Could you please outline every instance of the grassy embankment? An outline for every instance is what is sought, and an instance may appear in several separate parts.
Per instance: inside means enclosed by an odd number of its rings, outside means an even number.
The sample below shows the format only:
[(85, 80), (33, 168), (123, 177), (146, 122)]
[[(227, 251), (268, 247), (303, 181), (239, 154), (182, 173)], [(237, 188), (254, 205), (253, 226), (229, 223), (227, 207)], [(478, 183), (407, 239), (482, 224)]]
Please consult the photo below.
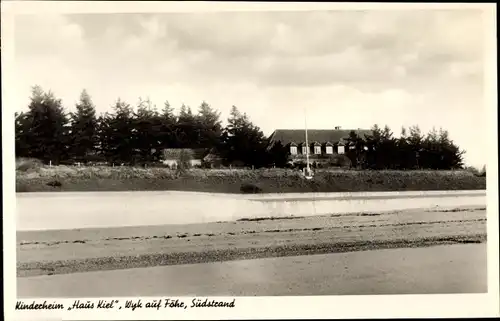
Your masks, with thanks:
[(44, 166), (31, 161), (17, 163), (16, 172), (16, 192), (79, 191), (129, 191), (168, 190), (231, 193), (242, 193), (242, 185), (257, 186), (263, 193), (294, 192), (338, 192), (428, 190), (469, 190), (486, 189), (486, 177), (467, 170), (455, 171), (372, 171), (338, 170), (317, 170), (314, 180), (304, 180), (299, 171), (282, 169), (242, 170), (212, 170), (194, 169), (183, 172), (162, 168), (104, 167)]

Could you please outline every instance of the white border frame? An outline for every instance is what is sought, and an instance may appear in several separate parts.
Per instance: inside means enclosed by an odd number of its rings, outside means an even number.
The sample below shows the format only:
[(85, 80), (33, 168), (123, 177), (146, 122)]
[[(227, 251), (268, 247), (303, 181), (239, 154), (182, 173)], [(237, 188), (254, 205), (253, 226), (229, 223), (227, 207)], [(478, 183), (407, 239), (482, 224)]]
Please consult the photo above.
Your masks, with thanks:
[[(426, 4), (410, 3), (398, 4), (356, 3), (247, 3), (209, 2), (152, 2), (148, 1), (126, 2), (85, 2), (3, 1), (2, 6), (2, 91), (3, 106), (2, 111), (3, 168), (4, 276), (5, 283), (4, 304), (6, 320), (23, 319), (30, 320), (42, 318), (101, 319), (111, 318), (116, 319), (222, 319), (237, 318), (244, 319), (305, 318), (338, 318), (477, 317), (499, 316), (499, 312), (498, 207), (497, 92), (496, 67), (496, 4), (448, 4), (430, 3)], [(216, 309), (160, 310), (111, 313), (103, 313), (96, 310), (58, 313), (37, 311), (13, 314), (16, 299), (15, 230), (15, 189), (14, 130), (13, 111), (8, 107), (17, 105), (17, 97), (13, 96), (12, 81), (16, 74), (13, 43), (13, 16), (17, 14), (78, 13), (111, 13), (241, 11), (354, 10), (402, 10), (428, 9), (484, 9), (485, 37), (485, 102), (488, 107), (489, 147), (487, 186), (488, 208), (488, 280), (489, 290), (488, 294), (460, 295), (328, 296), (308, 297), (248, 297), (237, 298), (237, 307), (233, 309)], [(69, 303), (74, 300), (62, 300)]]

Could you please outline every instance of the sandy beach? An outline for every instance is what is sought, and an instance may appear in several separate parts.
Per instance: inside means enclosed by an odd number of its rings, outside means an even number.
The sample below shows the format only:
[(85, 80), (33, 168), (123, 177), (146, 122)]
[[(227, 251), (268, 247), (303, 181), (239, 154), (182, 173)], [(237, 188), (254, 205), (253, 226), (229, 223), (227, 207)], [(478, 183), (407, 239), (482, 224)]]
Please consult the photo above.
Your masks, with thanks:
[(486, 241), (486, 208), (458, 208), (454, 209), (413, 210), (381, 213), (366, 213), (343, 215), (328, 215), (309, 217), (268, 218), (197, 224), (130, 227), (17, 232), (17, 277), (62, 274), (69, 273), (197, 263), (310, 254), (347, 252), (390, 248), (421, 247), (443, 244), (481, 243)]

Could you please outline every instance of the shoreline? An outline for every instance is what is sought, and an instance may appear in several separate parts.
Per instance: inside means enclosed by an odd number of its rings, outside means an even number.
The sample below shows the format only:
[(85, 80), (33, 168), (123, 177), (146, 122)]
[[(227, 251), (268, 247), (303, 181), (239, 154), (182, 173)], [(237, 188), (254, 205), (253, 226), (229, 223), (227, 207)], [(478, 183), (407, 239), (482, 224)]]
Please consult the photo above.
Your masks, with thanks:
[(409, 241), (404, 239), (387, 241), (363, 242), (328, 243), (293, 245), (286, 245), (263, 248), (229, 249), (201, 252), (183, 252), (167, 254), (163, 253), (150, 254), (135, 256), (106, 257), (98, 258), (48, 262), (34, 262), (17, 265), (17, 277), (27, 277), (99, 271), (116, 270), (162, 266), (220, 262), (266, 258), (326, 254), (364, 251), (403, 248), (422, 248), (443, 245), (486, 243), (487, 239), (485, 233), (465, 236), (432, 237)]
[(389, 248), (424, 247), (436, 245), (486, 242), (486, 208), (465, 208), (452, 210), (410, 210), (395, 212), (366, 213), (355, 215), (335, 215), (282, 218), (262, 218), (251, 220), (190, 224), (77, 229), (69, 230), (17, 231), (17, 277), (60, 274), (91, 271), (212, 262), (258, 258), (361, 251)]

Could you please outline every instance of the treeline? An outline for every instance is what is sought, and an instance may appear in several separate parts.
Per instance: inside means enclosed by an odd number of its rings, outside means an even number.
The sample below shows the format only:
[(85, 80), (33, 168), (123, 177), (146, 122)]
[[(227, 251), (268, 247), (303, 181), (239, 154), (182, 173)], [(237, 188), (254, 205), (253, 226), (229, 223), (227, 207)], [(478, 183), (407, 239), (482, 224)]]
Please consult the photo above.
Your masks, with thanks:
[(438, 131), (434, 129), (424, 136), (418, 126), (410, 127), (408, 131), (404, 126), (401, 131), (400, 137), (395, 138), (390, 128), (386, 125), (382, 130), (379, 126), (375, 125), (371, 129), (371, 135), (364, 135), (364, 137), (359, 137), (355, 132), (351, 132), (347, 141), (347, 155), (356, 167), (368, 169), (438, 169), (442, 170), (457, 169), (463, 168), (463, 151), (451, 140), (447, 131), (441, 129)]
[(39, 159), (47, 163), (57, 164), (97, 162), (120, 163), (133, 165), (158, 162), (161, 158), (163, 148), (202, 148), (211, 149), (227, 163), (238, 162), (248, 166), (266, 166), (269, 161), (266, 151), (266, 138), (261, 130), (251, 122), (246, 114), (239, 111), (237, 107), (233, 105), (227, 122), (227, 126), (223, 127), (219, 112), (203, 101), (195, 112), (188, 106), (183, 105), (177, 115), (167, 100), (160, 111), (149, 99), (140, 99), (135, 108), (119, 98), (114, 104), (112, 111), (98, 115), (90, 95), (83, 89), (75, 112), (67, 113), (60, 100), (51, 92), (45, 92), (40, 86), (34, 86), (27, 111), (15, 114), (15, 139), (16, 157), (26, 157)]
[[(269, 166), (283, 167), (288, 165), (289, 157), (286, 148), (278, 144), (271, 150), (267, 150), (268, 141), (259, 127), (253, 124), (245, 113), (240, 112), (236, 106), (232, 107), (226, 126), (222, 125), (219, 112), (203, 101), (194, 113), (190, 106), (182, 105), (177, 115), (167, 100), (160, 111), (149, 99), (140, 99), (135, 107), (120, 99), (115, 102), (111, 112), (97, 115), (95, 107), (89, 94), (85, 90), (81, 93), (75, 112), (67, 113), (60, 100), (51, 92), (46, 92), (36, 85), (32, 92), (27, 112), (16, 113), (15, 136), (16, 156), (34, 158), (57, 165), (79, 162), (94, 162), (121, 163), (134, 165), (158, 162), (162, 156), (162, 150), (166, 148), (196, 148), (212, 149), (216, 155), (220, 156), (224, 164), (237, 163), (246, 166), (262, 167)], [(374, 134), (364, 137), (358, 137), (354, 132), (349, 136), (346, 154), (351, 160), (354, 167), (377, 169), (452, 169), (461, 167), (463, 152), (450, 140), (446, 131), (432, 131), (424, 136), (417, 127), (410, 128), (408, 134), (404, 128), (400, 138), (395, 138), (388, 127), (381, 129), (375, 125), (372, 129)]]

